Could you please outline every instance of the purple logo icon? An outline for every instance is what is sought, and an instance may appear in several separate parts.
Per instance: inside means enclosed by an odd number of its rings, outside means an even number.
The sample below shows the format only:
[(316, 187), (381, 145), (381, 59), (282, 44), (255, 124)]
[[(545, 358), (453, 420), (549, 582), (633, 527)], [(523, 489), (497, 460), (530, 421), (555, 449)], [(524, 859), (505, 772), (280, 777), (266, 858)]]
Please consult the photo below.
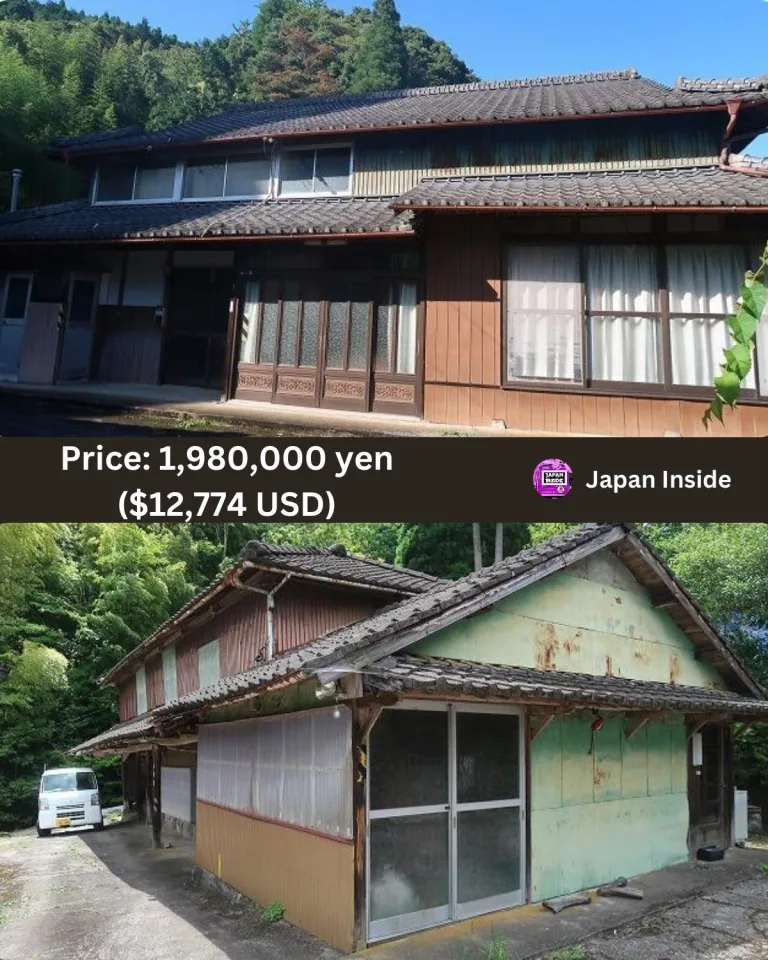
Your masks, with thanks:
[(541, 462), (536, 468), (533, 475), (534, 487), (539, 495), (549, 498), (558, 498), (566, 496), (570, 492), (572, 481), (572, 470), (564, 461), (557, 459), (549, 459)]

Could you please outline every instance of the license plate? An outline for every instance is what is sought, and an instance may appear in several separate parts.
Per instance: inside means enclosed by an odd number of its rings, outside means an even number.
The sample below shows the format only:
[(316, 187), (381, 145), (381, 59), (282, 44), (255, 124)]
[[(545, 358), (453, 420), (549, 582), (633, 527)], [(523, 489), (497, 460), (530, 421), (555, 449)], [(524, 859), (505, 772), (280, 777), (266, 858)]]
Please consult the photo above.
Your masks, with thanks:
[(66, 828), (70, 827), (71, 818), (56, 818), (56, 828)]

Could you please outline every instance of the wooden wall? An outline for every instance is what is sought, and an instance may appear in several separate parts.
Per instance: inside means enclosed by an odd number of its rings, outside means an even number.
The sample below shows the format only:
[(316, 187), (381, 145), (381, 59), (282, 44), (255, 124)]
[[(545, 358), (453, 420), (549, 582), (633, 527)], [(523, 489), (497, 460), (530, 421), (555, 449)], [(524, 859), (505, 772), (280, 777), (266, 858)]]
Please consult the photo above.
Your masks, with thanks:
[(164, 700), (163, 667), (162, 657), (159, 653), (146, 663), (147, 708), (151, 710), (163, 704)]
[(466, 216), (435, 215), (426, 228), (427, 281), (426, 298), (424, 418), (431, 422), (455, 425), (490, 426), (493, 420), (504, 421), (508, 429), (541, 434), (630, 436), (768, 436), (768, 405), (743, 403), (736, 411), (726, 415), (726, 427), (716, 425), (706, 431), (701, 420), (707, 401), (696, 399), (639, 398), (556, 391), (502, 388), (501, 228), (493, 215)]
[(118, 691), (119, 702), (118, 707), (120, 721), (128, 720), (137, 716), (137, 709), (136, 686), (135, 677), (131, 677), (119, 686)]
[(197, 809), (196, 863), (263, 906), (278, 900), (286, 907), (286, 919), (342, 951), (349, 952), (353, 949), (354, 907), (353, 874), (354, 847), (351, 841), (332, 838), (236, 812), (198, 800)]

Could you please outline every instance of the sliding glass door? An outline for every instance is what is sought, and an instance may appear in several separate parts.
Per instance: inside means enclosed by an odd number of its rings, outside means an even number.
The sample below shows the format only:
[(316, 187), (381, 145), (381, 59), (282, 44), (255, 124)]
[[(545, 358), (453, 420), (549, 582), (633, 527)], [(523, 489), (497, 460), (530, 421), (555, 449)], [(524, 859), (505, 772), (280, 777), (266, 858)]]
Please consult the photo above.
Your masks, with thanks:
[(368, 850), (369, 940), (393, 937), (441, 923), (519, 904), (523, 901), (524, 815), (521, 718), (519, 712), (511, 708), (429, 703), (384, 711), (370, 734), (369, 821)]

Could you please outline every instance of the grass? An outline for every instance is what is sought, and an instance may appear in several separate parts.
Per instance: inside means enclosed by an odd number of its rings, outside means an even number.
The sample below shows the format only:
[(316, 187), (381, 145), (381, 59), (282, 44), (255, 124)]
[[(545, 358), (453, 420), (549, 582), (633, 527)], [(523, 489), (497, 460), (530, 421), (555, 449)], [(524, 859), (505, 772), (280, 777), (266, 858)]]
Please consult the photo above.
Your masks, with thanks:
[(269, 906), (262, 909), (261, 914), (261, 918), (264, 922), (275, 923), (282, 921), (285, 914), (285, 906), (278, 900), (274, 900)]
[(551, 954), (549, 960), (586, 960), (587, 956), (583, 947), (579, 946), (570, 946), (558, 950)]
[(761, 863), (758, 868), (760, 872), (763, 876), (768, 877), (768, 863)]
[(510, 960), (510, 954), (508, 942), (504, 939), (493, 935), (489, 944), (487, 960)]

